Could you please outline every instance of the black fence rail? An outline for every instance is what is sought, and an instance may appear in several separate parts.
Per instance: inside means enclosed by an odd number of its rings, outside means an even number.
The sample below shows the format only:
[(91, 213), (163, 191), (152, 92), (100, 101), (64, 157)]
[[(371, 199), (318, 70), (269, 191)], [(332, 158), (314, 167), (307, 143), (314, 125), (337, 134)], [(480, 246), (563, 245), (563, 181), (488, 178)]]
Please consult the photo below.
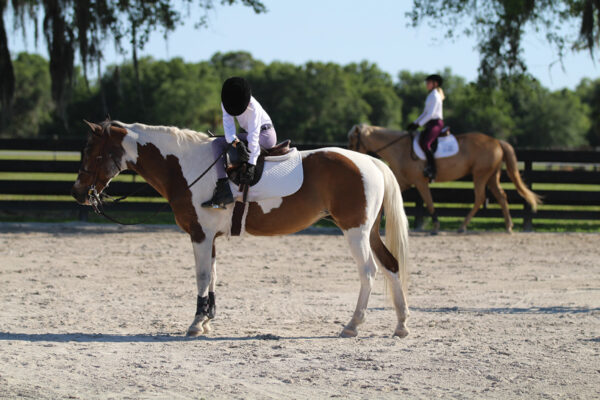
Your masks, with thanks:
[[(542, 209), (535, 214), (513, 188), (506, 191), (509, 204), (523, 204), (522, 209), (511, 209), (511, 215), (515, 218), (523, 218), (525, 229), (531, 229), (535, 219), (580, 220), (600, 221), (600, 151), (565, 151), (517, 150), (517, 159), (523, 163), (522, 177), (529, 187), (542, 196), (545, 205), (553, 205), (552, 209)], [(77, 173), (81, 161), (61, 161), (57, 155), (56, 159), (43, 160), (27, 159), (29, 151), (80, 152), (86, 143), (83, 139), (42, 140), (20, 139), (0, 139), (0, 150), (13, 150), (18, 152), (10, 159), (0, 159), (0, 173)], [(0, 195), (27, 196), (68, 196), (73, 182), (72, 177), (68, 180), (46, 180), (42, 177), (38, 180), (18, 180), (0, 177)], [(432, 193), (439, 216), (464, 217), (473, 203), (474, 197), (472, 188), (434, 188)], [(81, 219), (86, 219), (89, 207), (80, 206), (70, 199), (60, 200), (11, 200), (4, 196), (5, 200), (0, 197), (0, 210), (5, 212), (54, 210), (79, 211)], [(135, 173), (126, 170), (125, 174), (134, 175), (131, 182), (115, 181), (110, 184), (110, 195), (121, 196), (136, 192), (136, 197), (147, 198), (159, 197), (158, 193), (141, 181), (135, 183)], [(426, 215), (421, 198), (414, 188), (404, 192), (405, 203), (414, 204), (406, 207), (407, 214), (415, 217), (415, 225), (420, 227)], [(111, 209), (122, 211), (155, 211), (161, 206), (153, 201), (120, 202)], [(496, 201), (490, 194), (485, 206), (477, 213), (476, 217), (502, 217), (501, 209), (486, 206)], [(332, 146), (345, 146), (341, 144), (297, 144), (300, 151)], [(536, 184), (556, 184), (556, 190), (536, 189)], [(549, 169), (532, 168), (534, 163), (553, 167)], [(566, 184), (579, 184), (577, 190), (563, 188)], [(510, 182), (507, 174), (503, 172), (501, 182)], [(459, 181), (470, 181), (472, 177), (466, 176)]]

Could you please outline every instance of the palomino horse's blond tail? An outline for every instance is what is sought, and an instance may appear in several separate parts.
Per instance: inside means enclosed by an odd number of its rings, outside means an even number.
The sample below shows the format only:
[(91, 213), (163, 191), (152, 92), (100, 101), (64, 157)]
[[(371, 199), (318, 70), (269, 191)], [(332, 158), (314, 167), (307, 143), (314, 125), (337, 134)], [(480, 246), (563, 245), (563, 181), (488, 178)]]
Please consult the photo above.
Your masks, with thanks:
[(501, 146), (503, 151), (503, 159), (506, 164), (508, 174), (511, 180), (515, 185), (518, 192), (530, 205), (535, 213), (537, 206), (543, 202), (540, 197), (529, 189), (524, 183), (519, 172), (516, 155), (514, 149), (507, 141), (499, 140)]
[(402, 197), (400, 189), (396, 179), (389, 167), (383, 162), (377, 159), (373, 158), (374, 162), (381, 171), (384, 177), (385, 190), (383, 203), (386, 219), (385, 245), (398, 262), (398, 277), (401, 281), (402, 286), (404, 293), (406, 293), (408, 280), (408, 221), (404, 210)]

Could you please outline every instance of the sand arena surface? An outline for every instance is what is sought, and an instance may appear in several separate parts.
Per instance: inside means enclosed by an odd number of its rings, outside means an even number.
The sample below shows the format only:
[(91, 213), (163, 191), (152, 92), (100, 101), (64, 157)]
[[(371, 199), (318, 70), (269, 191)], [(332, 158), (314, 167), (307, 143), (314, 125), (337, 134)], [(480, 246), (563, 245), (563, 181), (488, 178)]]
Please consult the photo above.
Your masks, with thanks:
[(0, 224), (0, 398), (172, 398), (427, 398), (598, 398), (600, 394), (600, 234), (485, 233), (461, 235), (447, 232), (435, 237), (411, 233), (409, 303), (411, 314), (407, 324), (412, 333), (405, 339), (391, 338), (397, 318), (384, 292), (383, 276), (378, 274), (364, 325), (360, 326), (358, 339), (342, 339), (337, 336), (354, 311), (360, 283), (343, 236), (306, 234), (272, 238), (249, 237), (217, 241), (219, 283), (217, 289), (217, 315), (210, 336), (189, 339), (183, 336), (195, 313), (195, 284), (192, 249), (188, 237), (174, 227), (125, 227), (84, 224)]

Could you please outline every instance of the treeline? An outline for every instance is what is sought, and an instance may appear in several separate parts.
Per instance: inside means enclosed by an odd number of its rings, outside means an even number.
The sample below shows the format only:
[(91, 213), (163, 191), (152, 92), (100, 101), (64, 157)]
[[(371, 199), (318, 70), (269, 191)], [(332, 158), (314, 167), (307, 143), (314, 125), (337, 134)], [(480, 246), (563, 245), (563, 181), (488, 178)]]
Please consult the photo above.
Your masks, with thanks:
[[(275, 62), (266, 65), (245, 52), (216, 53), (210, 60), (197, 63), (187, 63), (178, 58), (167, 61), (158, 61), (151, 58), (140, 58), (138, 75), (130, 63), (109, 66), (99, 82), (87, 82), (80, 70), (74, 73), (73, 94), (67, 108), (67, 127), (54, 117), (48, 61), (39, 55), (22, 53), (13, 60), (15, 75), (15, 97), (9, 124), (0, 134), (4, 137), (60, 137), (81, 135), (86, 131), (81, 120), (102, 121), (108, 113), (112, 119), (156, 125), (173, 125), (203, 131), (222, 132), (220, 102), (220, 90), (222, 81), (231, 75), (242, 75), (250, 81), (255, 96), (272, 117), (280, 139), (290, 138), (297, 142), (345, 142), (349, 127), (360, 122), (400, 129), (417, 117), (423, 108), (426, 92), (423, 80), (427, 74), (401, 71), (395, 79), (371, 63), (340, 65), (332, 63), (309, 62), (303, 65)], [(455, 133), (478, 131), (507, 140), (519, 147), (554, 148), (600, 146), (600, 80), (582, 80), (576, 90), (550, 91), (533, 78), (526, 76), (506, 78), (498, 88), (484, 88), (455, 75), (447, 69), (439, 72), (444, 76), (446, 99), (444, 105), (445, 121)]]

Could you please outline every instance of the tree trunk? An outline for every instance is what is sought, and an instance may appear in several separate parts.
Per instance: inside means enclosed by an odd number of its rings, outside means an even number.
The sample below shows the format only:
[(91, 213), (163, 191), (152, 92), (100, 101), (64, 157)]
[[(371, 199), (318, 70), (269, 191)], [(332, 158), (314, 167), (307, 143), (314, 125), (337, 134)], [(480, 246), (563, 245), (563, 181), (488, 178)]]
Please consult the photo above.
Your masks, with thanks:
[(66, 131), (69, 131), (67, 116), (67, 107), (71, 92), (72, 84), (74, 57), (74, 34), (71, 26), (67, 24), (63, 10), (59, 0), (44, 0), (45, 11), (44, 26), (44, 33), (47, 43), (50, 60), (49, 66), (52, 83), (52, 97), (55, 103), (55, 110), (56, 116)]
[(12, 104), (15, 87), (15, 79), (13, 67), (8, 45), (8, 41), (3, 18), (7, 3), (7, 0), (0, 0), (0, 98), (0, 104), (1, 108), (0, 119), (0, 130), (6, 128), (11, 118)]

